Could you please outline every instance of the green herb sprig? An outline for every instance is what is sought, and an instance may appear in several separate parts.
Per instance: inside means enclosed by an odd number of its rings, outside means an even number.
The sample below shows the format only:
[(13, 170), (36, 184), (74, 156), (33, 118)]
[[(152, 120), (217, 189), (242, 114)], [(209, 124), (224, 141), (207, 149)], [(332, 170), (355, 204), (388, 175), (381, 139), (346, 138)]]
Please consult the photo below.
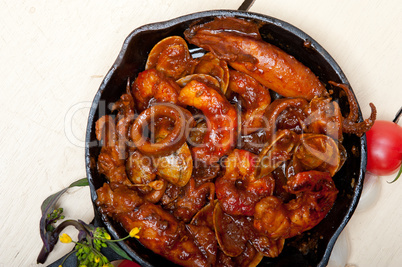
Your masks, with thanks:
[[(108, 259), (101, 253), (101, 249), (108, 247), (115, 251), (118, 255), (125, 259), (132, 260), (116, 243), (131, 237), (138, 238), (139, 228), (134, 228), (130, 231), (129, 235), (121, 239), (116, 240), (112, 240), (110, 236), (103, 227), (96, 227), (91, 224), (87, 224), (81, 220), (66, 220), (63, 214), (63, 208), (55, 208), (57, 202), (60, 197), (64, 193), (70, 188), (78, 186), (85, 186), (89, 185), (87, 179), (83, 178), (73, 183), (68, 187), (52, 195), (45, 199), (41, 206), (42, 214), (40, 221), (40, 234), (43, 242), (43, 246), (37, 258), (37, 263), (44, 263), (52, 250), (59, 240), (63, 243), (76, 243), (73, 251), (66, 255), (64, 261), (74, 252), (77, 257), (79, 266), (93, 267), (102, 266), (112, 266)], [(62, 232), (66, 226), (74, 226), (79, 232), (77, 241), (73, 241), (70, 236)], [(55, 225), (59, 220), (64, 220), (57, 227)]]

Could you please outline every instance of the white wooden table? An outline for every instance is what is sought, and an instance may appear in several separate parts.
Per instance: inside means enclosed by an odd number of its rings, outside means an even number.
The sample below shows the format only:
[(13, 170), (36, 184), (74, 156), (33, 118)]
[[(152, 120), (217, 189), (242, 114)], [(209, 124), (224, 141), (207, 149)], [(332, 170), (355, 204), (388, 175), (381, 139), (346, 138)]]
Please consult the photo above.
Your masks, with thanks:
[[(184, 14), (213, 9), (238, 9), (242, 0), (169, 0), (135, 0), (127, 1), (104, 0), (92, 1), (74, 0), (44, 1), (0, 0), (0, 97), (3, 110), (0, 115), (0, 240), (0, 266), (36, 266), (36, 258), (42, 245), (39, 233), (40, 203), (49, 195), (67, 186), (72, 182), (85, 176), (84, 151), (84, 140), (89, 106), (104, 76), (114, 61), (126, 36), (134, 29), (144, 24), (170, 19)], [(378, 118), (392, 120), (402, 103), (402, 2), (398, 0), (256, 0), (250, 11), (273, 16), (297, 26), (318, 41), (337, 61), (347, 76), (357, 96), (365, 118), (369, 115), (369, 102), (374, 102), (378, 110)], [(360, 267), (373, 266), (402, 266), (402, 207), (402, 180), (392, 184), (385, 183), (393, 177), (383, 177), (380, 182), (381, 192), (377, 202), (370, 209), (355, 214), (346, 229), (350, 249), (347, 262)], [(88, 222), (92, 219), (93, 213), (88, 188), (70, 190), (59, 202), (65, 209), (65, 215), (69, 218), (81, 218)], [(65, 254), (72, 247), (64, 244), (58, 244), (48, 260), (47, 265)]]

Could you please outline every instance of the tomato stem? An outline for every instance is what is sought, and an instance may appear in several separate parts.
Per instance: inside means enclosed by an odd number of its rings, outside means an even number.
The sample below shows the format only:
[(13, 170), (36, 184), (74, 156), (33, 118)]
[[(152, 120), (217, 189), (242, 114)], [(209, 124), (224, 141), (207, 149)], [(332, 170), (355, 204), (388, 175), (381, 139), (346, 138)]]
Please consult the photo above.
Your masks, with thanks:
[(398, 123), (400, 118), (402, 114), (402, 106), (399, 111), (397, 113), (393, 121), (393, 122), (397, 124)]
[(397, 181), (400, 176), (401, 176), (402, 172), (402, 164), (397, 175), (394, 180), (390, 181), (392, 182), (387, 182), (390, 184), (396, 181), (396, 179)]

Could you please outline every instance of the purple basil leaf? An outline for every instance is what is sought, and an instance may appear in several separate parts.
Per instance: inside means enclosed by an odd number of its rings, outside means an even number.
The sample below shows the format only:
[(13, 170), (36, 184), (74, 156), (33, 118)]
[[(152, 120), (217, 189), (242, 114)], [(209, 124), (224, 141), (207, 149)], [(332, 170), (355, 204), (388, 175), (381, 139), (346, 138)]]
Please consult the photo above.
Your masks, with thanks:
[(57, 231), (47, 232), (47, 215), (53, 211), (58, 200), (69, 188), (79, 186), (84, 186), (89, 185), (87, 178), (83, 178), (69, 185), (69, 187), (65, 188), (54, 194), (53, 194), (44, 200), (41, 206), (42, 215), (40, 221), (40, 235), (43, 242), (43, 247), (38, 257), (38, 263), (43, 263), (46, 259), (48, 255), (53, 249), (54, 245), (57, 243), (58, 235), (55, 238), (54, 233)]
[(78, 236), (78, 238), (79, 242), (80, 242), (87, 237), (88, 233), (84, 230), (80, 230)]
[(76, 181), (71, 184), (66, 188), (63, 189), (56, 193), (51, 195), (44, 200), (41, 206), (42, 215), (47, 214), (45, 215), (46, 217), (49, 212), (49, 208), (51, 212), (52, 211), (54, 210), (50, 208), (53, 208), (55, 204), (62, 194), (70, 188), (78, 186), (85, 186), (89, 185), (87, 178), (83, 178), (81, 179)]
[[(59, 236), (59, 235), (64, 228), (68, 226), (74, 226), (77, 230), (81, 231), (85, 231), (85, 229), (78, 221), (74, 220), (67, 220), (62, 222), (59, 226), (57, 226), (53, 232), (46, 232), (44, 233), (45, 239), (43, 246), (39, 254), (37, 259), (37, 263), (44, 263), (46, 260), (49, 254), (53, 249), (58, 240)], [(48, 247), (45, 246), (47, 245)]]

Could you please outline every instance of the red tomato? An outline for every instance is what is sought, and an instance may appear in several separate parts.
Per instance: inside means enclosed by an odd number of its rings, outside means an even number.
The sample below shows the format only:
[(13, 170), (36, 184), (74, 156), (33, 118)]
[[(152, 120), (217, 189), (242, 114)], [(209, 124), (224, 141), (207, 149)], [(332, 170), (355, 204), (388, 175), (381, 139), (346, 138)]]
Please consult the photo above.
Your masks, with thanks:
[(138, 263), (131, 261), (127, 260), (123, 260), (118, 266), (119, 267), (141, 267)]
[(372, 128), (366, 133), (368, 154), (367, 161), (367, 170), (376, 175), (389, 175), (394, 173), (400, 168), (402, 161), (402, 127), (395, 123), (388, 121), (377, 120), (374, 124)]

